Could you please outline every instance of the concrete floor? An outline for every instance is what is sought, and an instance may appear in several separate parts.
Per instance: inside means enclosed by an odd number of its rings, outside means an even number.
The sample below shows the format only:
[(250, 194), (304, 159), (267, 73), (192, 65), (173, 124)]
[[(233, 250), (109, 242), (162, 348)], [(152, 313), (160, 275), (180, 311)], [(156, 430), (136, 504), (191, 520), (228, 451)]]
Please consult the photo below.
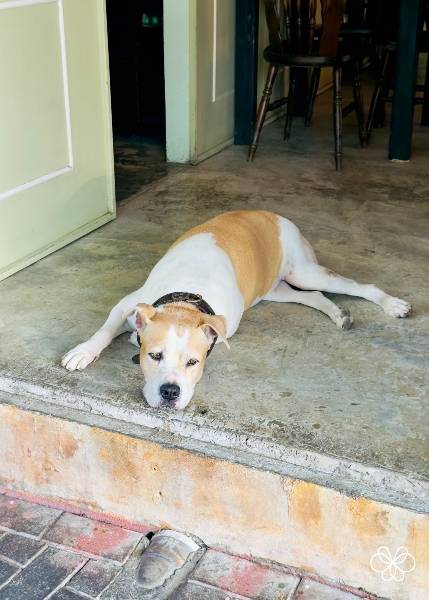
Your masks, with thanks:
[[(85, 410), (209, 440), (218, 445), (247, 451), (259, 460), (280, 459), (292, 469), (305, 468), (305, 476), (336, 488), (350, 478), (349, 490), (375, 497), (420, 510), (427, 508), (429, 469), (428, 369), (429, 327), (429, 272), (427, 226), (429, 187), (429, 131), (418, 127), (415, 139), (415, 154), (411, 163), (401, 164), (386, 161), (388, 130), (376, 131), (369, 149), (359, 148), (353, 114), (345, 120), (343, 173), (336, 173), (333, 167), (330, 117), (319, 113), (316, 105), (314, 126), (307, 130), (297, 119), (289, 145), (282, 143), (280, 121), (265, 128), (253, 165), (246, 162), (246, 148), (232, 147), (196, 167), (175, 168), (120, 205), (117, 220), (0, 283), (1, 367), (0, 388)], [(312, 243), (322, 264), (363, 282), (372, 282), (413, 304), (413, 317), (405, 320), (393, 320), (369, 302), (345, 296), (333, 300), (350, 309), (356, 322), (352, 331), (339, 331), (327, 317), (307, 307), (263, 302), (246, 313), (229, 351), (218, 345), (208, 362), (204, 376), (187, 411), (173, 414), (147, 407), (141, 396), (141, 374), (130, 358), (136, 352), (123, 335), (114, 342), (96, 363), (83, 372), (69, 373), (59, 365), (61, 354), (87, 337), (101, 324), (112, 305), (143, 282), (153, 264), (182, 231), (222, 211), (240, 208), (264, 208), (291, 218)]]
[(154, 183), (168, 174), (178, 171), (182, 166), (165, 162), (165, 149), (159, 141), (132, 136), (128, 138), (116, 137), (114, 143), (115, 174), (116, 186), (116, 200), (119, 202), (141, 191), (143, 187)]

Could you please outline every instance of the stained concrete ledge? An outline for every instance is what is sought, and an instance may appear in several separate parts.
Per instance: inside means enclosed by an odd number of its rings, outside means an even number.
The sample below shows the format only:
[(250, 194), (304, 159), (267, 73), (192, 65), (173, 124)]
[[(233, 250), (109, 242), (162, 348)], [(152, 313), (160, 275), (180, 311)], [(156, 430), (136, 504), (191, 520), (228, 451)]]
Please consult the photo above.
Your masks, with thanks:
[(42, 386), (11, 378), (0, 376), (0, 402), (81, 423), (95, 426), (152, 441), (167, 446), (184, 449), (210, 457), (233, 462), (329, 487), (353, 497), (364, 497), (409, 509), (415, 512), (429, 513), (429, 481), (379, 467), (354, 462), (347, 459), (303, 449), (290, 447), (246, 433), (241, 433), (228, 428), (223, 423), (204, 416), (148, 408), (128, 397), (126, 405), (113, 406), (111, 400), (93, 395), (80, 395), (46, 383)]

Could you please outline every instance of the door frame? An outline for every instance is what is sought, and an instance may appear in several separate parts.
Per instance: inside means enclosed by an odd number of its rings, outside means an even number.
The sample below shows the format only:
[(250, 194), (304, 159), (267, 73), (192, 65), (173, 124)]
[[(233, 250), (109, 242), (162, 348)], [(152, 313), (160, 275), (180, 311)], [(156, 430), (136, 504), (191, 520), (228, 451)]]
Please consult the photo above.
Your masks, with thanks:
[(234, 144), (239, 145), (249, 145), (252, 140), (256, 116), (257, 95), (258, 41), (260, 0), (236, 0), (236, 36), (235, 59), (235, 111)]
[(411, 157), (412, 147), (415, 88), (416, 80), (418, 53), (418, 46), (417, 42), (422, 13), (422, 0), (401, 0), (398, 45), (396, 60), (396, 70), (390, 131), (389, 152), (388, 159), (396, 161), (409, 161)]

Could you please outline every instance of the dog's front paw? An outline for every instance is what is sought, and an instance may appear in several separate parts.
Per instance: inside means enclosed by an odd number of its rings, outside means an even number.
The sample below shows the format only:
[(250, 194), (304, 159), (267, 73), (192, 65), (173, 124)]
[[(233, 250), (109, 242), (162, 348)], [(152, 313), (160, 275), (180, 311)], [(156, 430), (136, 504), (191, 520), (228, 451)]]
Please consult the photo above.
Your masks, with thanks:
[(89, 347), (87, 343), (82, 343), (77, 346), (64, 355), (62, 359), (61, 363), (63, 367), (70, 371), (78, 370), (82, 370), (86, 368), (89, 364), (98, 359), (99, 354)]
[(349, 310), (338, 306), (338, 312), (334, 315), (333, 320), (337, 327), (347, 330), (351, 328), (353, 324), (353, 318), (350, 313)]
[(386, 314), (393, 317), (400, 318), (408, 317), (411, 312), (412, 308), (410, 304), (404, 300), (390, 296), (388, 296), (383, 302), (382, 306)]

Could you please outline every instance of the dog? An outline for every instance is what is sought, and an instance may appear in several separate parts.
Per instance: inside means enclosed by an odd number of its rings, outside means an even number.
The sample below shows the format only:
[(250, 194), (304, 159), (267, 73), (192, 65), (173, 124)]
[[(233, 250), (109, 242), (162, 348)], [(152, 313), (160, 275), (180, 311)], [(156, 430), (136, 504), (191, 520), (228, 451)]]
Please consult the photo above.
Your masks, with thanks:
[(372, 284), (362, 284), (346, 278), (320, 265), (310, 244), (290, 220), (267, 211), (235, 211), (222, 214), (186, 232), (173, 244), (152, 270), (143, 286), (122, 299), (111, 311), (105, 323), (92, 337), (68, 352), (62, 359), (62, 365), (70, 371), (81, 370), (97, 359), (113, 338), (127, 331), (133, 332), (129, 341), (140, 346), (139, 361), (145, 380), (143, 395), (150, 406), (182, 410), (187, 406), (202, 375), (207, 357), (216, 342), (225, 342), (236, 332), (245, 310), (264, 300), (307, 305), (324, 313), (341, 329), (349, 329), (353, 321), (349, 311), (336, 305), (320, 292), (343, 294), (361, 297), (378, 305), (391, 317), (407, 317), (411, 311), (410, 303), (389, 295)]

